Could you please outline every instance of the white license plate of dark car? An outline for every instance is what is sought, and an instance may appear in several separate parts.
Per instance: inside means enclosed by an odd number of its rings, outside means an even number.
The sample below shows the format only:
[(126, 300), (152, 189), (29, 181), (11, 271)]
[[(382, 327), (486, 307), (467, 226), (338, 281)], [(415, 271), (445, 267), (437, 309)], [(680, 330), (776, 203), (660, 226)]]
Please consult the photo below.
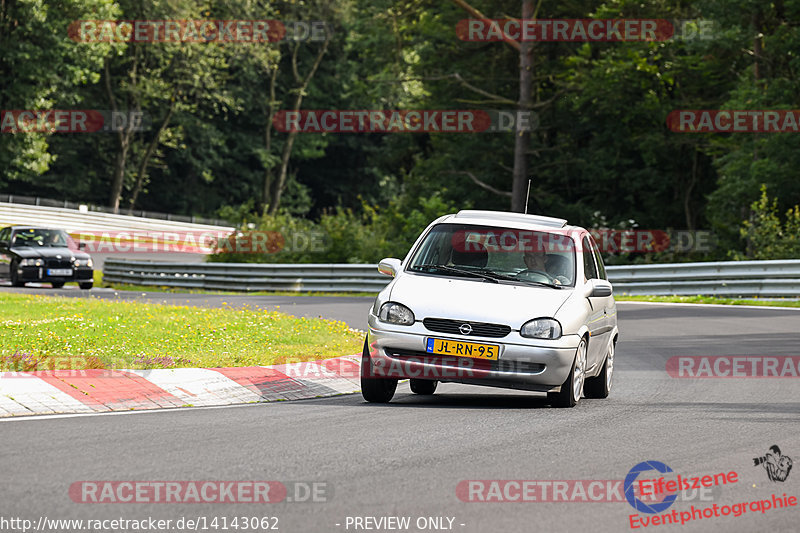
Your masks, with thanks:
[(47, 275), (50, 276), (72, 276), (73, 272), (72, 269), (48, 269), (47, 271)]

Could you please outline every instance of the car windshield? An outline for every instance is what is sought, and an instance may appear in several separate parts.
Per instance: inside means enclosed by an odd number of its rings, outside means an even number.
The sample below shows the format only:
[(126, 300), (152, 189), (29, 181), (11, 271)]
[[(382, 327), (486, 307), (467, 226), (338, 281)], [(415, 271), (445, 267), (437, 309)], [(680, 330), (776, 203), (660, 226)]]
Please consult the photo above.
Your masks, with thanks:
[(71, 240), (69, 236), (64, 230), (34, 229), (27, 229), (16, 232), (12, 242), (12, 246), (17, 247), (69, 247)]
[(457, 224), (438, 224), (427, 234), (409, 263), (408, 271), (435, 275), (463, 277), (499, 282), (511, 282), (535, 285), (544, 285), (560, 288), (575, 285), (575, 248), (573, 240), (563, 232), (547, 232), (488, 226)]

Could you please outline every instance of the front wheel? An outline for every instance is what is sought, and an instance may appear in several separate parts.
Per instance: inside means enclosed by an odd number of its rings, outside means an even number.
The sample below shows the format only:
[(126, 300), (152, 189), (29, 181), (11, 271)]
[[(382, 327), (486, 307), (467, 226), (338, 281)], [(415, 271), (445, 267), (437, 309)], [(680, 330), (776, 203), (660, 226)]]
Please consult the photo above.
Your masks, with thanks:
[(570, 372), (565, 381), (560, 388), (560, 392), (552, 392), (547, 394), (548, 399), (552, 406), (561, 408), (574, 407), (579, 401), (583, 392), (584, 376), (586, 366), (587, 350), (587, 343), (585, 338), (582, 338), (576, 352), (575, 358)]
[(421, 395), (433, 395), (438, 385), (438, 381), (434, 380), (413, 379), (413, 377), (410, 381), (410, 388), (413, 393)]
[(85, 290), (89, 290), (93, 288), (93, 282), (84, 282), (78, 284), (80, 288), (81, 289)]
[(615, 349), (615, 344), (613, 340), (609, 346), (603, 368), (598, 376), (591, 378), (587, 378), (584, 389), (585, 396), (588, 398), (607, 398), (611, 390), (612, 384)]
[(26, 284), (21, 280), (20, 280), (17, 272), (18, 266), (17, 261), (13, 261), (10, 265), (10, 282), (13, 287), (22, 287)]
[(360, 375), (363, 398), (368, 402), (373, 403), (389, 403), (393, 397), (396, 390), (398, 379), (378, 377), (372, 375), (372, 368), (367, 341), (365, 340), (362, 356)]

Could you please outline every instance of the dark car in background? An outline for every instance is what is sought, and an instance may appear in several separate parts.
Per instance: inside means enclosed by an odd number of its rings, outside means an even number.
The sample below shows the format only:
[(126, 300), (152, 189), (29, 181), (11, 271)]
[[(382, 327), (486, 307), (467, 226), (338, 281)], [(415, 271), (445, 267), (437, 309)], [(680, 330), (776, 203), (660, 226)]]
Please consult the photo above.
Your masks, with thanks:
[(81, 289), (91, 289), (93, 285), (93, 263), (89, 254), (81, 251), (79, 246), (64, 230), (24, 226), (11, 226), (0, 229), (0, 279), (8, 279), (14, 287), (20, 287), (29, 282), (48, 282), (55, 288), (62, 288), (66, 282), (77, 282)]

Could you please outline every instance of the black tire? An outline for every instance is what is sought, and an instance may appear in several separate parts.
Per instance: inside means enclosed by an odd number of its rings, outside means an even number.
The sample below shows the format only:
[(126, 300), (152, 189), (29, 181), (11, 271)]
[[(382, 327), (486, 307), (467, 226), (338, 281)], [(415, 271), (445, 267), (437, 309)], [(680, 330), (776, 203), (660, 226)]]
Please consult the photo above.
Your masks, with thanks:
[(398, 381), (397, 379), (376, 377), (371, 375), (371, 362), (367, 342), (365, 339), (364, 347), (362, 355), (361, 370), (360, 374), (361, 378), (362, 396), (367, 402), (374, 403), (386, 403), (390, 402), (395, 393)]
[(9, 276), (12, 287), (22, 287), (26, 284), (24, 282), (18, 279), (17, 269), (18, 265), (16, 261), (12, 261), (10, 265), (10, 274)]
[(65, 282), (61, 281), (57, 281), (59, 282), (51, 282), (52, 288), (56, 289), (60, 289), (61, 288), (65, 285)]
[(591, 378), (587, 378), (584, 387), (584, 394), (586, 398), (590, 398), (603, 399), (609, 396), (613, 383), (613, 376), (615, 348), (615, 343), (612, 341), (605, 359), (602, 370), (598, 376)]
[[(547, 396), (548, 400), (553, 407), (564, 408), (571, 408), (577, 405), (580, 400), (582, 390), (584, 385), (583, 372), (585, 373), (587, 340), (583, 337), (576, 351), (572, 367), (564, 383), (561, 385), (560, 392), (548, 392)], [(582, 367), (580, 370), (580, 384), (577, 388), (581, 389), (576, 393), (576, 384), (575, 379), (579, 364), (579, 360)]]
[(410, 387), (412, 392), (416, 394), (423, 395), (433, 395), (438, 385), (438, 381), (434, 380), (416, 379), (410, 379)]
[(85, 290), (89, 290), (93, 288), (93, 282), (81, 282), (77, 285), (79, 285), (80, 289)]

